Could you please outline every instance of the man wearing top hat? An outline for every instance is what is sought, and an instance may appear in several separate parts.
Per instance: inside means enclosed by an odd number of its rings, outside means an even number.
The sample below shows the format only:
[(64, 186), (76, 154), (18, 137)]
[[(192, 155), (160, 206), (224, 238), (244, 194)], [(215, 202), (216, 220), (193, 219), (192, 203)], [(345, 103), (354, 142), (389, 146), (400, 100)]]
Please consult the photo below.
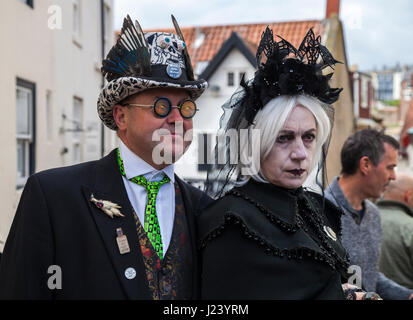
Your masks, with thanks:
[(191, 140), (192, 118), (197, 111), (195, 101), (208, 86), (205, 80), (195, 80), (188, 54), (181, 31), (173, 17), (177, 34), (155, 33), (143, 33), (138, 23), (133, 24), (129, 16), (125, 20), (119, 39), (103, 62), (102, 71), (108, 81), (98, 98), (98, 113), (105, 126), (117, 131), (121, 145), (103, 159), (70, 167), (54, 169), (38, 173), (29, 178), (21, 198), (5, 247), (0, 269), (0, 299), (193, 299), (198, 297), (198, 269), (194, 228), (194, 215), (210, 201), (208, 197), (175, 176), (173, 164), (185, 151)]

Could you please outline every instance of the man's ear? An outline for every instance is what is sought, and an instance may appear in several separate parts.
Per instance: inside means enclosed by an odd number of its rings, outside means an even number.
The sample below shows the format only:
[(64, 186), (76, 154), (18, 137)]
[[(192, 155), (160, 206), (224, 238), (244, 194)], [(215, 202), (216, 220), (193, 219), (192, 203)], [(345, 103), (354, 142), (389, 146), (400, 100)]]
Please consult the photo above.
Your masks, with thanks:
[(362, 174), (364, 175), (368, 175), (371, 170), (371, 169), (373, 165), (371, 161), (368, 156), (363, 156), (359, 161), (359, 168)]
[(118, 130), (123, 130), (126, 126), (126, 117), (127, 119), (126, 112), (126, 108), (120, 105), (115, 105), (113, 108), (113, 117), (117, 126), (120, 129)]
[(411, 200), (412, 196), (412, 191), (413, 190), (409, 189), (405, 191), (403, 195), (403, 199), (405, 203), (409, 204)]

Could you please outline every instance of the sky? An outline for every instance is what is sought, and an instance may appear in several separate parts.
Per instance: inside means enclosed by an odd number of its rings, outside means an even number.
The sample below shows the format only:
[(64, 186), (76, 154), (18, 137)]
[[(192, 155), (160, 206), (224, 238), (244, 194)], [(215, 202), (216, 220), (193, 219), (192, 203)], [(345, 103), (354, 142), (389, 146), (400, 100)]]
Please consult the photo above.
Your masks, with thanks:
[[(120, 29), (124, 17), (128, 14), (139, 21), (143, 29), (162, 28), (172, 28), (170, 16), (173, 13), (181, 27), (247, 23), (257, 23), (321, 19), (325, 17), (326, 0), (202, 0), (171, 0), (167, 1), (155, 0), (114, 0), (114, 20), (116, 30)], [(409, 0), (341, 0), (340, 13), (340, 18), (344, 25), (344, 34), (347, 57), (349, 65), (356, 64), (361, 71), (369, 71), (375, 69), (381, 69), (385, 66), (394, 67), (397, 63), (413, 65), (413, 1)]]

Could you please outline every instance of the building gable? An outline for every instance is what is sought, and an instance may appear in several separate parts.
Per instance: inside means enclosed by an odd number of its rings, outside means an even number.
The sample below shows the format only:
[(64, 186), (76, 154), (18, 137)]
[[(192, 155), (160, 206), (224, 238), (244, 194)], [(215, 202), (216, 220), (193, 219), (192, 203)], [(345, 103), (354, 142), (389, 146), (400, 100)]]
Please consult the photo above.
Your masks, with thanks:
[(225, 59), (232, 50), (238, 49), (242, 54), (254, 68), (257, 68), (257, 63), (254, 55), (244, 42), (238, 35), (236, 32), (233, 32), (230, 37), (223, 45), (212, 60), (209, 63), (205, 70), (201, 73), (199, 77), (208, 81), (212, 75)]

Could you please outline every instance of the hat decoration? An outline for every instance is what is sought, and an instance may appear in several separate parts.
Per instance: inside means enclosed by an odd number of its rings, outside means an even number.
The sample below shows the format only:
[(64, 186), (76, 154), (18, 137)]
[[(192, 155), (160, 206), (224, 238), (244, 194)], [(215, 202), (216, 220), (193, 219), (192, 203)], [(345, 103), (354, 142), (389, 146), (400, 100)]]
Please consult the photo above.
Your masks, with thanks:
[(128, 14), (124, 21), (119, 38), (115, 46), (109, 52), (105, 60), (103, 60), (102, 72), (108, 81), (111, 81), (120, 77), (135, 76), (151, 76), (151, 58), (148, 44), (145, 38), (144, 34), (138, 21), (136, 21), (136, 29), (129, 15)]
[(129, 14), (124, 20), (118, 40), (103, 61), (101, 70), (108, 82), (101, 92), (98, 101), (98, 114), (105, 125), (111, 129), (116, 130), (117, 126), (113, 118), (113, 107), (129, 96), (142, 91), (154, 88), (175, 88), (187, 90), (192, 99), (198, 98), (208, 86), (207, 82), (202, 79), (195, 80), (195, 78), (188, 51), (183, 35), (175, 18), (171, 16), (177, 34), (158, 32), (150, 32), (144, 33), (138, 21), (133, 24)]
[[(278, 42), (274, 41), (273, 32), (267, 27), (262, 36), (256, 55), (258, 67), (259, 66), (251, 85), (248, 85), (243, 78), (240, 85), (246, 90), (246, 104), (245, 117), (249, 124), (251, 124), (257, 112), (270, 100), (278, 96), (287, 95), (307, 94), (315, 97), (326, 104), (333, 104), (338, 98), (342, 88), (330, 88), (328, 83), (334, 73), (323, 75), (322, 72), (327, 66), (334, 70), (334, 65), (341, 62), (335, 60), (327, 48), (320, 43), (320, 35), (316, 38), (311, 28), (307, 33), (299, 48), (297, 49), (287, 41), (279, 36), (281, 40)], [(321, 56), (321, 63), (317, 62)]]
[[(233, 130), (239, 131), (245, 129), (249, 130), (254, 128), (254, 120), (258, 112), (271, 100), (280, 96), (308, 95), (314, 97), (320, 101), (320, 106), (329, 118), (332, 129), (334, 122), (334, 109), (331, 104), (337, 100), (342, 89), (329, 87), (329, 81), (334, 73), (324, 75), (323, 70), (328, 67), (334, 70), (334, 65), (341, 62), (335, 60), (327, 48), (320, 43), (321, 37), (316, 38), (311, 28), (307, 33), (298, 49), (280, 36), (281, 41), (275, 42), (273, 32), (267, 27), (263, 33), (256, 54), (258, 69), (255, 73), (254, 78), (247, 81), (243, 77), (239, 87), (229, 99), (222, 105), (223, 113), (220, 120), (220, 131), (225, 134)], [(227, 156), (224, 164), (220, 157), (224, 154), (231, 154), (231, 139), (218, 139), (213, 156), (215, 163), (209, 167), (205, 191), (211, 196), (216, 198), (225, 194), (241, 176), (238, 166), (239, 161), (232, 161), (232, 156)], [(319, 168), (323, 168), (330, 140), (329, 137), (322, 147), (322, 159)], [(272, 112), (278, 112), (275, 108)]]
[(186, 45), (184, 41), (184, 37), (180, 28), (174, 16), (172, 15), (171, 14), (172, 21), (174, 25), (176, 31), (178, 35), (183, 42), (183, 54), (185, 59), (186, 65), (187, 75), (189, 80), (195, 80), (191, 61)]

